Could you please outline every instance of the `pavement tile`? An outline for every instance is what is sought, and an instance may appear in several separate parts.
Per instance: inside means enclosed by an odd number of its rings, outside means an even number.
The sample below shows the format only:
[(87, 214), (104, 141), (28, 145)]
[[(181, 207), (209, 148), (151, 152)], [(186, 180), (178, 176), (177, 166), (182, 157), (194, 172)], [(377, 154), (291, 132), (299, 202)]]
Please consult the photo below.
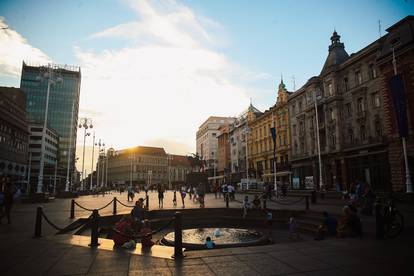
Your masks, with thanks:
[(307, 271), (320, 270), (332, 268), (332, 265), (322, 262), (317, 259), (304, 255), (296, 251), (292, 252), (288, 253), (284, 252), (286, 254), (282, 254), (283, 252), (276, 252), (268, 253), (271, 255), (275, 258), (284, 263), (294, 268), (299, 271)]
[(316, 271), (306, 272), (306, 275), (313, 276), (348, 276), (351, 274), (348, 272), (343, 270), (337, 269), (331, 269), (329, 270), (320, 270)]
[(130, 259), (129, 265), (129, 269), (130, 271), (139, 270), (150, 268), (167, 268), (168, 266), (166, 260), (166, 259), (151, 257), (146, 256), (132, 255)]
[(209, 263), (208, 265), (209, 267), (215, 274), (220, 275), (238, 275), (236, 276), (245, 275), (258, 275), (258, 272), (250, 267), (246, 264), (240, 261), (236, 261), (238, 262), (223, 262)]
[(154, 276), (152, 275), (161, 276), (168, 276), (172, 275), (172, 274), (171, 270), (167, 267), (159, 268), (157, 268), (153, 267), (155, 268), (150, 268), (146, 269), (131, 271), (128, 274), (128, 276)]
[(251, 261), (266, 262), (270, 262), (274, 261), (274, 258), (273, 258), (269, 255), (265, 253), (257, 253), (255, 254), (249, 254), (235, 255), (236, 258), (242, 261), (248, 261), (253, 262)]
[(229, 255), (227, 256), (221, 256), (203, 257), (202, 259), (204, 262), (208, 264), (213, 263), (222, 263), (237, 262), (238, 260), (235, 256)]
[(205, 263), (202, 258), (193, 258), (191, 259), (185, 258), (182, 260), (173, 260), (167, 259), (167, 264), (169, 267), (182, 266), (198, 265), (202, 265), (205, 264)]
[(205, 265), (191, 265), (177, 266), (171, 269), (173, 275), (181, 276), (182, 275), (201, 276), (207, 275), (205, 276), (211, 276), (215, 275), (212, 270), (208, 266), (204, 264)]
[(129, 260), (131, 255), (126, 253), (124, 254), (120, 254), (116, 252), (108, 251), (99, 251), (94, 260), (92, 264), (88, 273), (108, 273), (118, 272), (120, 273), (129, 271)]
[(256, 271), (262, 275), (280, 275), (297, 272), (299, 271), (297, 270), (292, 267), (269, 256), (268, 257), (269, 259), (265, 258), (261, 260), (259, 259), (251, 260), (247, 260), (243, 262), (246, 264)]
[(96, 251), (91, 251), (90, 249), (77, 247), (73, 247), (67, 251), (65, 255), (60, 258), (47, 273), (46, 275), (72, 275), (78, 273), (86, 274), (89, 270), (95, 258)]

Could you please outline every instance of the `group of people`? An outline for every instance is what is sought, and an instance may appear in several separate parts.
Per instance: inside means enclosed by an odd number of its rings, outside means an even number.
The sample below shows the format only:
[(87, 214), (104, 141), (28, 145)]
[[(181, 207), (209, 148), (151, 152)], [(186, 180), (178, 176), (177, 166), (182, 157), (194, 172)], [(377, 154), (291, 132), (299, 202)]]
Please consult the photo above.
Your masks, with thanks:
[(115, 246), (121, 246), (125, 248), (135, 248), (137, 241), (140, 240), (143, 248), (149, 248), (155, 244), (152, 240), (152, 232), (150, 223), (148, 219), (146, 219), (146, 209), (144, 205), (144, 198), (139, 198), (136, 202), (134, 207), (129, 215), (126, 215), (121, 218), (121, 220), (116, 223), (113, 230), (112, 236)]
[(193, 203), (199, 202), (201, 208), (205, 208), (205, 191), (203, 183), (199, 183), (198, 187), (188, 186), (190, 187), (183, 186), (174, 190), (173, 199), (173, 204), (175, 208), (177, 205), (177, 192), (181, 195), (182, 208), (185, 208), (185, 199), (188, 193), (190, 202), (191, 201), (193, 201)]
[(226, 183), (222, 183), (221, 185), (218, 183), (214, 183), (211, 188), (215, 195), (216, 200), (218, 198), (224, 197), (222, 198), (226, 201), (227, 197), (230, 200), (235, 200), (235, 197), (236, 189), (234, 185)]
[(358, 215), (357, 209), (351, 205), (347, 205), (343, 207), (343, 213), (339, 221), (333, 217), (325, 211), (323, 213), (323, 222), (318, 228), (317, 237), (316, 235), (315, 240), (321, 240), (328, 236), (335, 236), (339, 238), (354, 237), (358, 237), (362, 235), (362, 226), (361, 221)]

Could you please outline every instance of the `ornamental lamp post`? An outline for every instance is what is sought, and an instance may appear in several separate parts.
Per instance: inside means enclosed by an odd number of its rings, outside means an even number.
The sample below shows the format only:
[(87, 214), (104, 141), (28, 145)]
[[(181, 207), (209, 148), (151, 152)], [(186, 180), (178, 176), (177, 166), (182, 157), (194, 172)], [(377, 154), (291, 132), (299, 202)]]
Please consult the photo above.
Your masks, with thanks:
[(80, 119), (79, 128), (84, 128), (84, 136), (83, 151), (82, 170), (82, 176), (81, 187), (81, 191), (85, 190), (84, 189), (84, 185), (85, 173), (84, 169), (85, 155), (85, 147), (86, 137), (91, 135), (89, 134), (91, 133), (87, 133), (87, 129), (92, 128), (93, 128), (92, 121), (90, 118), (82, 118)]

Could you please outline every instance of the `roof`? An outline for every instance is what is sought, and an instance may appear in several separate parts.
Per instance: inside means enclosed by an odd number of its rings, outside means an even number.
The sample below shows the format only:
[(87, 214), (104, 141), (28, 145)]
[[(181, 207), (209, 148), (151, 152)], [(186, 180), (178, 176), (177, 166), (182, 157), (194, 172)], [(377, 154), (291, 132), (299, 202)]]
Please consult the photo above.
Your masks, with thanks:
[(166, 155), (164, 148), (157, 147), (141, 146), (137, 146), (137, 147), (128, 148), (126, 149), (118, 150), (114, 153), (117, 155), (124, 154), (131, 154), (150, 155), (161, 156)]
[(340, 42), (340, 35), (338, 35), (336, 31), (334, 31), (332, 36), (331, 37), (331, 44), (329, 47), (329, 52), (323, 67), (321, 74), (322, 75), (327, 72), (335, 66), (340, 64), (346, 60), (349, 56), (347, 52), (345, 50), (344, 44)]
[(171, 155), (172, 159), (171, 160), (171, 166), (178, 166), (191, 167), (191, 165), (189, 161), (187, 156), (179, 155)]

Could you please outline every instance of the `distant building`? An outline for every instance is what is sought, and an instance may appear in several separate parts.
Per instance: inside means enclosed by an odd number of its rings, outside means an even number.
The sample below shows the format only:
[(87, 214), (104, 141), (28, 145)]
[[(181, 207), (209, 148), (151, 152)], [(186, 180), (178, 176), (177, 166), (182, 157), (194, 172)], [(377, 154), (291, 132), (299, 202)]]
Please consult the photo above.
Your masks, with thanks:
[[(53, 72), (56, 76), (62, 78), (63, 82), (52, 84), (50, 88), (48, 118), (47, 127), (56, 130), (59, 137), (58, 167), (62, 169), (62, 174), (66, 175), (66, 170), (68, 163), (69, 146), (71, 145), (70, 168), (70, 173), (74, 172), (78, 115), (81, 79), (81, 72), (79, 67), (52, 64)], [(38, 77), (47, 72), (48, 66), (39, 66), (33, 65), (23, 62), (21, 81), (20, 86), (27, 98), (27, 118), (30, 123), (44, 124), (44, 119), (46, 102), (47, 86), (47, 81), (40, 81)]]
[(233, 124), (236, 118), (230, 117), (222, 117), (210, 116), (199, 128), (196, 135), (196, 151), (199, 156), (206, 161), (206, 165), (205, 169), (212, 176), (217, 165), (217, 152), (218, 142), (217, 137), (219, 134), (219, 127), (225, 124)]
[(289, 183), (290, 177), (289, 154), (290, 156), (289, 125), (288, 109), (287, 102), (288, 98), (291, 93), (287, 91), (285, 85), (282, 80), (278, 88), (278, 95), (276, 103), (262, 114), (258, 114), (248, 122), (250, 132), (248, 141), (249, 149), (248, 158), (252, 176), (263, 181), (273, 183), (274, 179), (274, 149), (272, 136), (270, 130), (274, 126), (276, 129), (276, 176), (280, 182)]
[(27, 167), (28, 135), (28, 127), (26, 117), (26, 99), (25, 95), (21, 89), (10, 87), (0, 87), (0, 176), (6, 176), (10, 177), (12, 181), (23, 180), (25, 179)]
[(170, 156), (170, 160), (169, 167), (170, 177), (169, 182), (170, 180), (173, 187), (179, 185), (183, 184), (185, 183), (187, 178), (186, 179), (187, 174), (191, 171), (191, 165), (189, 161), (187, 156), (177, 155), (172, 154), (168, 156)]
[(220, 175), (225, 176), (230, 175), (231, 169), (231, 159), (230, 150), (229, 131), (232, 125), (226, 124), (223, 125), (218, 128), (219, 132), (219, 133), (217, 137), (218, 141), (217, 156), (217, 175)]
[(167, 155), (164, 148), (143, 146), (138, 146), (121, 150), (115, 150), (108, 154), (108, 162), (107, 166), (108, 170), (107, 175), (108, 185), (113, 184), (128, 184), (132, 181), (134, 185), (152, 184), (150, 185), (161, 184), (168, 185), (168, 173), (167, 175), (168, 161)]
[[(57, 184), (57, 189), (63, 188), (59, 186), (66, 182), (59, 173), (57, 166), (58, 149), (59, 141), (59, 137), (56, 131), (47, 127), (45, 135), (44, 169), (44, 174), (43, 178), (46, 184), (44, 191), (48, 191), (51, 192), (51, 185), (54, 180), (55, 172), (56, 170)], [(30, 136), (29, 137), (29, 145), (28, 149), (29, 155), (30, 179), (32, 193), (37, 185), (39, 171), (41, 151), (41, 144), (43, 133), (43, 124), (30, 124), (29, 127)], [(66, 173), (64, 176), (66, 177)]]

